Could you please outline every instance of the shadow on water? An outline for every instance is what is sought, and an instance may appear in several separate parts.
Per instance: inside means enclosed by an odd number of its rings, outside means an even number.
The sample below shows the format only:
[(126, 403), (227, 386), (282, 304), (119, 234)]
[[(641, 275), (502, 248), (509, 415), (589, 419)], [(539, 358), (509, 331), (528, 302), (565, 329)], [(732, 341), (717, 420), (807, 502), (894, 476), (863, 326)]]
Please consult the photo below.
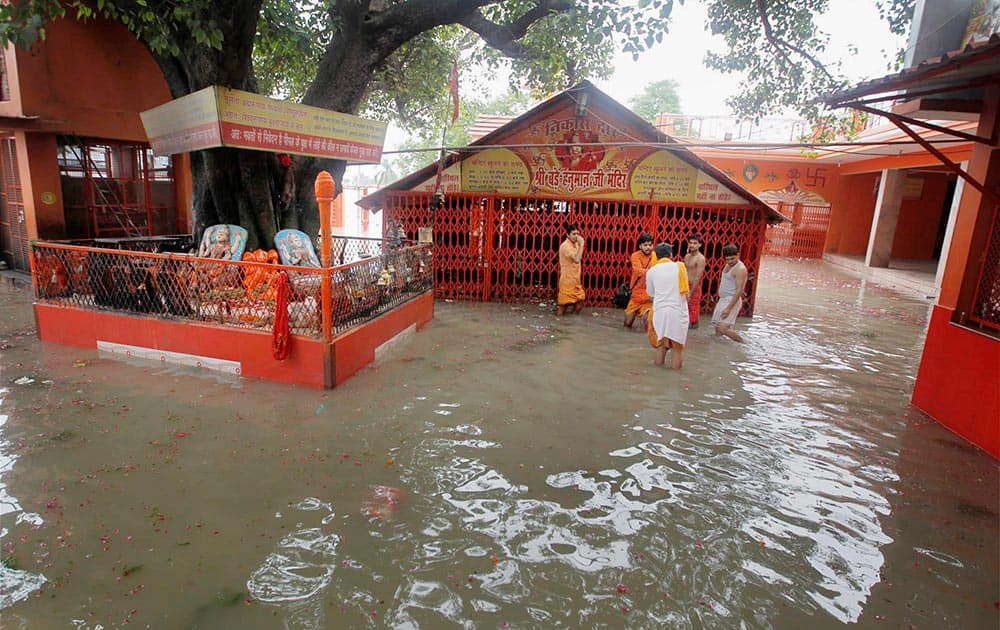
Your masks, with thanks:
[(692, 333), (681, 372), (656, 368), (644, 334), (622, 330), (619, 311), (598, 311), (558, 320), (540, 306), (437, 303), (435, 321), (395, 354), (330, 393), (213, 376), (140, 362), (123, 363), (89, 350), (41, 344), (34, 339), (28, 297), (5, 286), (0, 314), (0, 414), (1, 613), (6, 627), (118, 627), (127, 623), (189, 628), (460, 627), (828, 627), (885, 621), (893, 626), (995, 628), (998, 620), (998, 464), (908, 405), (929, 305), (864, 285), (819, 263), (767, 260), (762, 273), (756, 318), (739, 322), (749, 343), (739, 346), (713, 337), (707, 324)]

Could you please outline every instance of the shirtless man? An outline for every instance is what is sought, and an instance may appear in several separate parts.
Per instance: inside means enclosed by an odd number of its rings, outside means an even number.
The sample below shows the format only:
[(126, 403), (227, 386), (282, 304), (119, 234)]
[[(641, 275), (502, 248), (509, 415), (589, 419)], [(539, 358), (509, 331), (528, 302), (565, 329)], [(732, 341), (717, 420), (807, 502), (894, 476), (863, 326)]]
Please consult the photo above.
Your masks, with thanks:
[(684, 261), (691, 290), (688, 298), (689, 324), (690, 328), (697, 328), (699, 321), (702, 295), (701, 286), (706, 264), (706, 259), (702, 252), (703, 240), (699, 234), (695, 233), (688, 236), (688, 249)]
[(725, 263), (719, 285), (719, 298), (713, 313), (712, 322), (715, 327), (715, 334), (725, 336), (737, 342), (744, 342), (743, 338), (732, 328), (742, 306), (742, 297), (748, 277), (748, 272), (745, 266), (739, 258), (739, 248), (734, 244), (728, 244), (723, 249), (723, 255)]

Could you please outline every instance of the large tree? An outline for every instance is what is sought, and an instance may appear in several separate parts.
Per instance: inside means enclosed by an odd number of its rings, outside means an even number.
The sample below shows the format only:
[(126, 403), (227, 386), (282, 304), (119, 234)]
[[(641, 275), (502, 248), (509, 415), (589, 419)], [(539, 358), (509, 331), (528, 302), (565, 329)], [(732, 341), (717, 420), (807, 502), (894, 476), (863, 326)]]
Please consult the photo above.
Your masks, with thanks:
[[(14, 0), (13, 4), (0, 4), (0, 38), (28, 47), (44, 37), (47, 22), (67, 15), (84, 19), (96, 14), (123, 23), (151, 50), (175, 98), (214, 84), (277, 95), (336, 111), (397, 117), (405, 123), (438, 127), (447, 74), (456, 55), (497, 67), (506, 63), (517, 86), (540, 95), (609, 72), (612, 50), (619, 48), (637, 56), (665, 36), (673, 0)], [(311, 195), (313, 175), (323, 168), (342, 181), (344, 162), (309, 158), (296, 158), (297, 194), (290, 204), (281, 202), (281, 169), (270, 153), (220, 148), (192, 154), (193, 210), (196, 232), (213, 223), (238, 223), (251, 230), (251, 246), (269, 242), (277, 227), (299, 227), (314, 234), (318, 223)], [(727, 38), (733, 57), (714, 59), (719, 67), (748, 71), (746, 93), (765, 105), (782, 102), (786, 94), (759, 86), (801, 89), (810, 94), (805, 84), (767, 83), (772, 77), (788, 75), (821, 86), (836, 83), (835, 77), (810, 70), (823, 41), (807, 11), (824, 11), (829, 0), (705, 0), (710, 6), (711, 29)], [(913, 0), (881, 0), (889, 17), (905, 24), (905, 8)]]
[(632, 110), (638, 115), (651, 123), (655, 123), (656, 115), (662, 113), (670, 113), (677, 114), (681, 113), (680, 97), (677, 93), (678, 83), (671, 79), (663, 79), (646, 85), (642, 93), (632, 98), (629, 103)]

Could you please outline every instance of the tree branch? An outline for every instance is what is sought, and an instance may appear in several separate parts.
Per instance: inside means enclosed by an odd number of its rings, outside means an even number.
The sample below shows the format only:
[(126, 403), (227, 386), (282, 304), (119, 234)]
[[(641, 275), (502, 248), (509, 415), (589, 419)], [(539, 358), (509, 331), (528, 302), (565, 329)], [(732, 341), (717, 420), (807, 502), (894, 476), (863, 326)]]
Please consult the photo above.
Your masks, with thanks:
[(488, 45), (511, 57), (517, 58), (523, 56), (525, 49), (518, 41), (524, 36), (531, 25), (552, 13), (558, 13), (568, 11), (574, 6), (570, 0), (540, 0), (534, 7), (512, 23), (504, 25), (491, 22), (481, 15), (478, 10), (470, 13), (457, 21), (460, 24), (479, 35)]
[(765, 37), (782, 57), (790, 64), (792, 63), (788, 55), (783, 49), (786, 48), (797, 53), (809, 61), (814, 67), (822, 72), (829, 80), (836, 80), (822, 63), (813, 56), (801, 48), (792, 44), (785, 40), (775, 36), (768, 18), (765, 5), (765, 0), (756, 0), (756, 5), (760, 19), (764, 29), (764, 33)]

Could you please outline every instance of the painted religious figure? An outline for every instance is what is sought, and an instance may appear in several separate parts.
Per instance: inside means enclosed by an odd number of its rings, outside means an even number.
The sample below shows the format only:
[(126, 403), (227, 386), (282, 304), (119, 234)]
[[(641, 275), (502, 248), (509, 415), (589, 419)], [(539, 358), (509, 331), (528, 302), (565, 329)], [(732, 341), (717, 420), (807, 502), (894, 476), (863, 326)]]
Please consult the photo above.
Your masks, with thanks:
[(220, 224), (206, 228), (198, 252), (198, 256), (202, 257), (229, 260), (240, 260), (245, 250), (248, 234), (247, 230), (237, 225)]
[(310, 240), (304, 232), (294, 229), (286, 229), (278, 232), (275, 236), (275, 244), (282, 262), (286, 265), (310, 267), (320, 267), (320, 263)]
[(599, 142), (598, 134), (583, 130), (565, 133), (562, 145), (557, 146), (554, 151), (556, 157), (563, 169), (570, 171), (593, 171), (598, 167), (605, 154), (604, 148), (600, 146), (584, 146)]

